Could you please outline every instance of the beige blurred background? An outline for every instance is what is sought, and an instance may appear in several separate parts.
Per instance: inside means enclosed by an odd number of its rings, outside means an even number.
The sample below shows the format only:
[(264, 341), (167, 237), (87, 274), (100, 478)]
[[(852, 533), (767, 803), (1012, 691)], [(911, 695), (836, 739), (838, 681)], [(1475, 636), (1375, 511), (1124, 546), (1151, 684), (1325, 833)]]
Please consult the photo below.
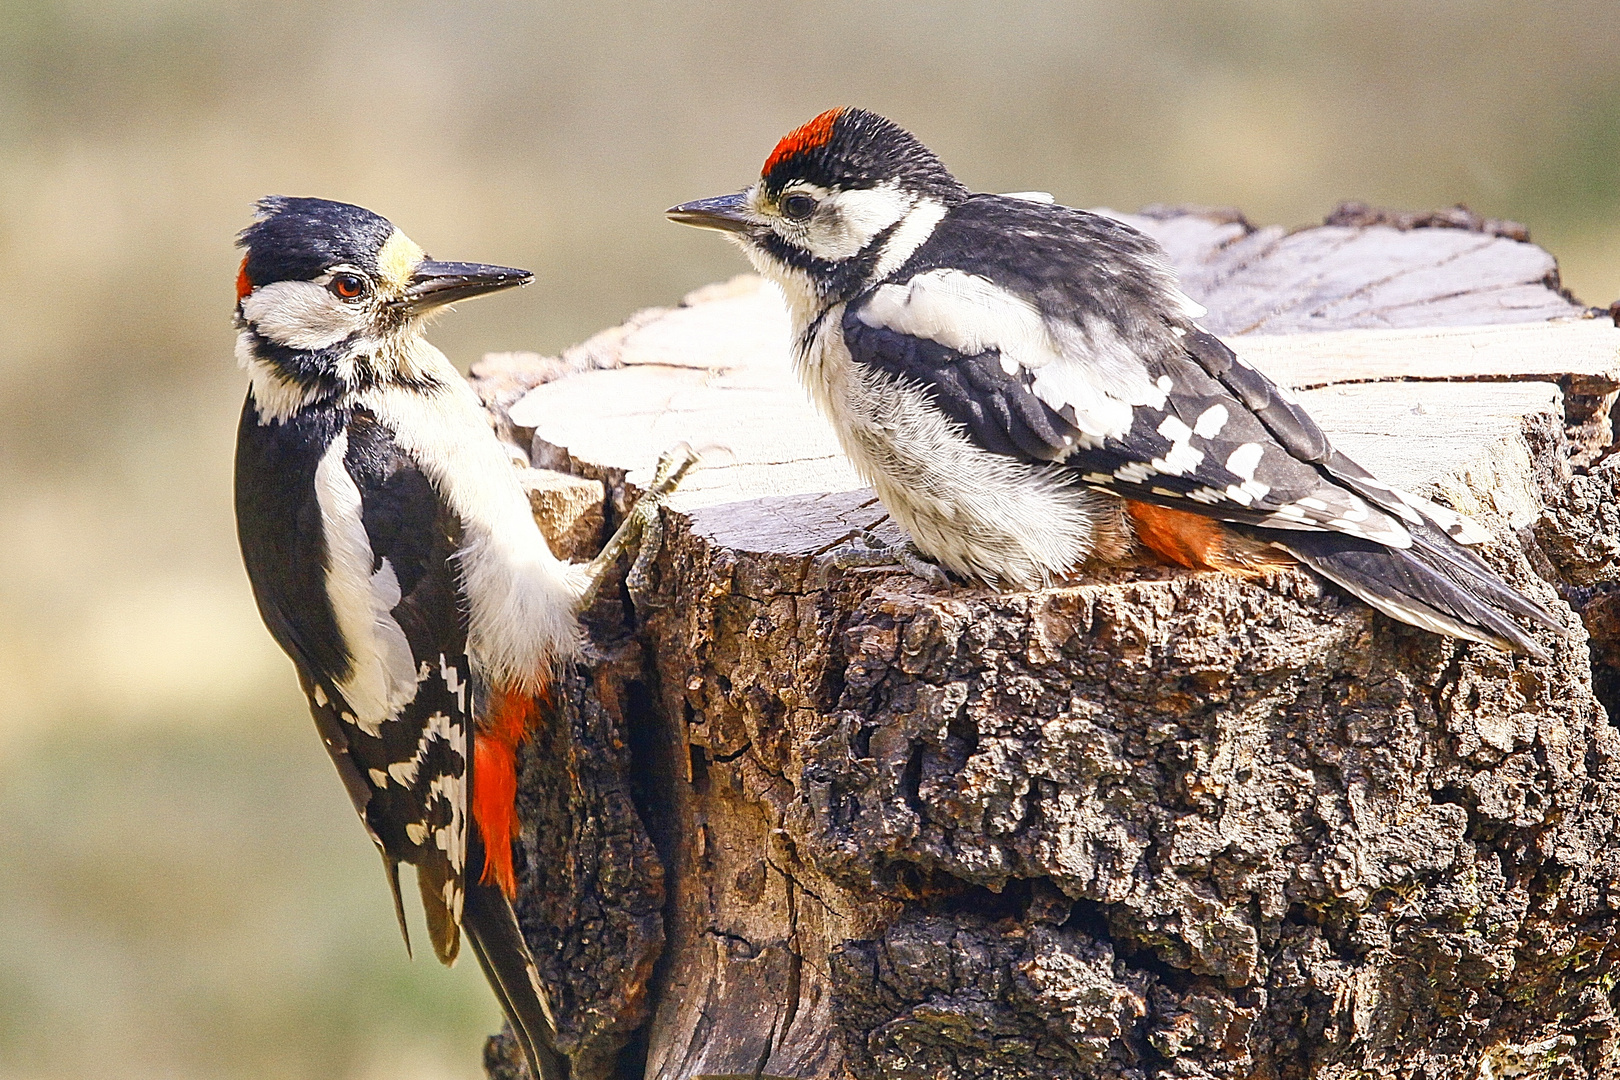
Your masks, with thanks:
[(1519, 218), (1562, 260), (1566, 284), (1588, 304), (1620, 297), (1620, 27), (1612, 2), (1207, 0), (1046, 3), (733, 2), (241, 4), (212, 0), (5, 0), (0, 3), (0, 958), (0, 1078), (476, 1078), (480, 1043), (499, 1016), (471, 963), (449, 973), (400, 949), (378, 864), (320, 749), (286, 663), (259, 626), (237, 558), (229, 504), (231, 442), (243, 383), (231, 360), (232, 240), (261, 194), (320, 195), (359, 202), (392, 218), (437, 256), (533, 267), (534, 287), (463, 308), (435, 336), (462, 366), (487, 349), (558, 349), (630, 313), (742, 268), (726, 244), (663, 222), (664, 206), (742, 187), (782, 132), (835, 103), (874, 107), (915, 130), (972, 186), (996, 190), (1043, 188), (1076, 205), (1235, 204), (1258, 223), (1313, 223), (1342, 198), (1424, 210), (1462, 200), (1486, 215)]

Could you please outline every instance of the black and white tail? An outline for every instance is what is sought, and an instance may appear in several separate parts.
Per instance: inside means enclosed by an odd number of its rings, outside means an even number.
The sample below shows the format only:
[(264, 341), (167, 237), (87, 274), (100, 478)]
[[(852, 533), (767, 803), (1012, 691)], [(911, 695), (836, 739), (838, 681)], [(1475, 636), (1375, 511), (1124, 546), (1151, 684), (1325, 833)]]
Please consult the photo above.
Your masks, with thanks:
[(1525, 619), (1567, 636), (1568, 631), (1550, 613), (1509, 586), (1475, 554), (1433, 526), (1407, 527), (1413, 539), (1410, 548), (1396, 548), (1341, 533), (1268, 530), (1256, 530), (1263, 538), (1376, 609), (1393, 618), (1432, 631), (1547, 660), (1550, 656), (1516, 620)]
[(570, 1074), (570, 1061), (556, 1049), (555, 1023), (533, 960), (511, 904), (498, 885), (485, 885), (468, 877), (461, 926), (488, 981), (494, 989), (535, 1080), (567, 1080)]

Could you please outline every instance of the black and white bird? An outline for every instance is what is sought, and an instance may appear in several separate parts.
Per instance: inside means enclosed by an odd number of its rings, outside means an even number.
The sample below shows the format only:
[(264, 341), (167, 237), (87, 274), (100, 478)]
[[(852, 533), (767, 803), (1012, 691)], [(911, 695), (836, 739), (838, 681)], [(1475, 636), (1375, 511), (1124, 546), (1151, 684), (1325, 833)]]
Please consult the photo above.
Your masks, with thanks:
[[(388, 220), (357, 206), (317, 199), (274, 197), (259, 202), (256, 221), (239, 236), (245, 252), (237, 282), (237, 357), (251, 379), (239, 426), (235, 481), (239, 541), (259, 610), (273, 637), (292, 658), (322, 739), (364, 824), (382, 854), (399, 924), (409, 946), (398, 880), (398, 863), (413, 865), (434, 951), (442, 963), (454, 962), (464, 930), (539, 1080), (561, 1080), (569, 1068), (554, 1046), (555, 1021), (513, 911), (517, 748), (541, 715), (556, 667), (577, 652), (576, 608), (629, 537), (624, 530), (594, 562), (581, 566), (555, 559), (537, 527), (510, 460), (471, 387), (422, 333), (427, 317), (452, 302), (529, 283), (530, 272), (497, 266), (434, 261)], [(676, 477), (665, 467), (652, 500), (644, 498), (633, 519), (642, 523)]]
[(1197, 325), (1203, 310), (1181, 292), (1163, 251), (1152, 239), (1114, 219), (1026, 197), (970, 193), (911, 133), (868, 111), (835, 108), (783, 137), (746, 191), (679, 205), (666, 212), (677, 223), (724, 231), (786, 296), (796, 368), (853, 462), (920, 553), (959, 577), (1001, 587), (1033, 587), (1072, 574), (1085, 560), (1118, 561), (1139, 543), (1174, 563), (1247, 575), (1296, 559), (1383, 613), (1426, 630), (1545, 657), (1519, 618), (1562, 632), (1552, 615), (1508, 586), (1468, 548), (1489, 538), (1478, 525), (1451, 510), (1382, 483), (1336, 450), (1294, 398)]

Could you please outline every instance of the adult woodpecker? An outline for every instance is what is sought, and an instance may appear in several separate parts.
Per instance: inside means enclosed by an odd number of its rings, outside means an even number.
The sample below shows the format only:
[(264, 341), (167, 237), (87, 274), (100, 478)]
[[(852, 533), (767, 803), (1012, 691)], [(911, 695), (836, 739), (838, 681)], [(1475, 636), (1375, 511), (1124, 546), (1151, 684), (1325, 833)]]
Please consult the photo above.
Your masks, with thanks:
[(1453, 511), (1385, 484), (1338, 452), (1295, 400), (1194, 321), (1204, 311), (1184, 294), (1156, 242), (1117, 220), (1029, 198), (970, 193), (911, 133), (868, 111), (835, 108), (783, 137), (746, 191), (674, 206), (672, 221), (726, 232), (787, 298), (796, 368), (856, 467), (921, 554), (960, 577), (1002, 587), (1030, 587), (1069, 575), (1088, 559), (1121, 560), (1138, 542), (1172, 563), (1251, 576), (1296, 559), (1385, 614), (1427, 630), (1546, 657), (1518, 618), (1563, 631), (1552, 615), (1508, 586), (1467, 548), (1489, 538), (1479, 526)]
[(454, 962), (464, 930), (539, 1080), (566, 1078), (568, 1065), (555, 1049), (553, 1017), (513, 911), (516, 751), (543, 708), (556, 666), (576, 652), (576, 607), (684, 467), (661, 466), (660, 481), (600, 558), (582, 567), (556, 560), (539, 531), (509, 459), (470, 386), (422, 333), (426, 319), (448, 303), (529, 283), (527, 270), (434, 260), (387, 220), (361, 207), (318, 199), (273, 197), (260, 201), (256, 220), (238, 238), (245, 251), (237, 281), (237, 357), (251, 379), (240, 422), (235, 471), (238, 537), (259, 610), (273, 637), (293, 660), (320, 734), (356, 809), (382, 855), (401, 931), (409, 948), (397, 864), (413, 864), (434, 952), (445, 965)]

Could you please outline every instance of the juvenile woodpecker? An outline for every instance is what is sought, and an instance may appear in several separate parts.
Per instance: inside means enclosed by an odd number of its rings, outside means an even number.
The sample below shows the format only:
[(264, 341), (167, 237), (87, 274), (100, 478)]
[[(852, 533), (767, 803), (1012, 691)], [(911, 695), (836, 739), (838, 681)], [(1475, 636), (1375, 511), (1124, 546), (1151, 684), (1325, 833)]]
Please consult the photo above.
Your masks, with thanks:
[[(539, 1080), (560, 1080), (569, 1070), (554, 1046), (554, 1020), (513, 910), (517, 749), (545, 706), (555, 667), (576, 653), (576, 608), (629, 536), (619, 535), (599, 559), (582, 567), (556, 560), (538, 529), (514, 470), (473, 391), (423, 333), (425, 319), (448, 303), (529, 283), (530, 272), (498, 266), (434, 261), (389, 221), (358, 206), (316, 199), (272, 197), (259, 202), (256, 220), (238, 238), (245, 251), (237, 281), (237, 357), (251, 379), (239, 426), (235, 476), (239, 541), (259, 610), (271, 634), (293, 660), (317, 727), (352, 801), (383, 859), (400, 927), (409, 949), (397, 864), (414, 865), (433, 950), (447, 966), (456, 958), (464, 930)], [(665, 467), (653, 497), (631, 519), (639, 524), (679, 474)]]
[(854, 463), (920, 553), (959, 577), (999, 587), (1031, 587), (1070, 575), (1086, 560), (1118, 561), (1138, 542), (1172, 563), (1251, 576), (1296, 559), (1387, 615), (1430, 631), (1545, 657), (1519, 618), (1562, 631), (1553, 616), (1511, 588), (1467, 548), (1489, 537), (1478, 525), (1448, 509), (1381, 482), (1337, 451), (1293, 397), (1196, 324), (1205, 311), (1181, 292), (1163, 251), (1152, 239), (1114, 219), (1029, 198), (970, 193), (911, 133), (868, 111), (835, 108), (785, 136), (766, 159), (760, 178), (743, 192), (679, 205), (666, 212), (674, 222), (724, 231), (787, 298), (797, 370)]

